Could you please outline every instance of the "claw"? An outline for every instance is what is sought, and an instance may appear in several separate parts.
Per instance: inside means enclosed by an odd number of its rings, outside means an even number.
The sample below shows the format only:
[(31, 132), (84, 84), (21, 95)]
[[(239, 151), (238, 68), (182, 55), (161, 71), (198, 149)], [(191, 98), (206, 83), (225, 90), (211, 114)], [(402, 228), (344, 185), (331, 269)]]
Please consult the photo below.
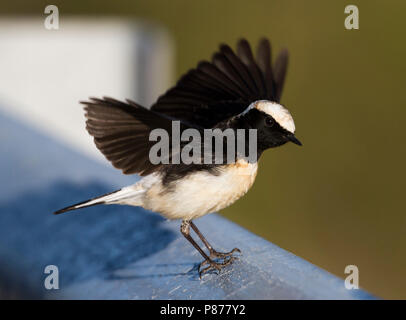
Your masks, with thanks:
[(220, 252), (218, 252), (213, 249), (210, 252), (210, 258), (222, 258), (231, 257), (235, 251), (236, 252), (241, 253), (241, 250), (239, 248), (235, 248), (229, 252), (224, 253)]
[[(201, 280), (201, 278), (203, 274), (209, 271), (215, 270), (219, 274), (223, 267), (224, 267), (230, 264), (235, 260), (238, 258), (231, 256), (227, 256), (227, 260), (226, 258), (223, 263), (216, 262), (210, 259), (208, 259), (202, 262), (199, 266), (199, 276)], [(209, 266), (207, 268), (200, 270), (202, 266), (207, 265), (205, 264), (209, 264)]]
[[(211, 260), (206, 260), (202, 262), (199, 267), (199, 276), (201, 280), (202, 275), (207, 272), (210, 271), (214, 270), (218, 272), (216, 273), (220, 273), (221, 269), (222, 268), (220, 263), (215, 262)], [(201, 267), (206, 264), (210, 264), (209, 265), (207, 268), (200, 270)]]

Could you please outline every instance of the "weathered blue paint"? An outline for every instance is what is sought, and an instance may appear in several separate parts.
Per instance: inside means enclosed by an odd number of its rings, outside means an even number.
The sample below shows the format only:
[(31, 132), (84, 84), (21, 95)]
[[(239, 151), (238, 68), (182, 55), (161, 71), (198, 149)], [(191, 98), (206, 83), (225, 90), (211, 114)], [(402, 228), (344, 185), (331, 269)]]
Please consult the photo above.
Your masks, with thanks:
[[(7, 117), (0, 115), (0, 176), (2, 183), (0, 198), (0, 296), (10, 294), (19, 297), (32, 297), (90, 299), (96, 298), (105, 299), (369, 299), (374, 297), (361, 290), (346, 290), (342, 280), (215, 214), (201, 218), (195, 222), (217, 250), (228, 250), (238, 246), (243, 253), (240, 259), (219, 275), (211, 274), (198, 279), (197, 267), (201, 259), (196, 250), (179, 233), (179, 221), (166, 221), (158, 215), (138, 208), (119, 206), (99, 206), (58, 216), (51, 215), (54, 210), (134, 182), (138, 178), (134, 176), (124, 176), (118, 171), (89, 159)], [(44, 289), (44, 267), (51, 264), (59, 266), (60, 290), (50, 291)]]

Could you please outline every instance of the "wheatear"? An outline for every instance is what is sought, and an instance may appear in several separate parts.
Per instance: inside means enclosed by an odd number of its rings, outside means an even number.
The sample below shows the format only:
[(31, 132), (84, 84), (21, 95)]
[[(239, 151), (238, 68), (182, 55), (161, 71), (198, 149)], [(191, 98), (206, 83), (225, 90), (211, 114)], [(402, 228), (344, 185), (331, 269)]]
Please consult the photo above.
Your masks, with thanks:
[[(204, 259), (199, 268), (200, 275), (209, 270), (219, 270), (234, 260), (233, 253), (241, 251), (237, 248), (225, 253), (217, 252), (203, 236), (192, 221), (208, 213), (220, 210), (230, 205), (243, 196), (253, 184), (257, 173), (257, 161), (264, 150), (291, 142), (302, 145), (295, 136), (295, 124), (289, 111), (279, 103), (287, 68), (288, 54), (286, 50), (281, 51), (272, 67), (270, 43), (267, 39), (261, 39), (255, 59), (247, 41), (243, 39), (238, 42), (236, 54), (228, 45), (221, 45), (219, 51), (214, 54), (211, 62), (204, 61), (181, 77), (175, 86), (162, 95), (149, 110), (129, 100), (122, 102), (106, 97), (102, 99), (91, 98), (89, 102), (82, 102), (85, 106), (88, 133), (93, 136), (96, 146), (115, 167), (122, 170), (124, 174), (138, 174), (144, 177), (133, 185), (121, 189), (59, 210), (55, 214), (100, 204), (122, 204), (142, 207), (159, 213), (169, 219), (182, 219), (181, 232), (201, 254)], [(256, 130), (256, 154), (255, 161), (249, 161), (240, 153), (236, 153), (233, 162), (207, 163), (203, 161), (190, 164), (170, 162), (166, 164), (151, 162), (150, 151), (156, 142), (150, 139), (151, 130), (164, 129), (172, 136), (172, 121), (180, 121), (181, 132), (193, 128), (201, 132), (207, 129)], [(209, 255), (194, 241), (190, 234), (190, 226), (208, 249)], [(175, 151), (173, 146), (169, 146), (168, 158), (172, 159), (174, 154), (179, 153), (188, 145), (182, 141), (179, 150)], [(208, 152), (201, 152), (203, 157)]]

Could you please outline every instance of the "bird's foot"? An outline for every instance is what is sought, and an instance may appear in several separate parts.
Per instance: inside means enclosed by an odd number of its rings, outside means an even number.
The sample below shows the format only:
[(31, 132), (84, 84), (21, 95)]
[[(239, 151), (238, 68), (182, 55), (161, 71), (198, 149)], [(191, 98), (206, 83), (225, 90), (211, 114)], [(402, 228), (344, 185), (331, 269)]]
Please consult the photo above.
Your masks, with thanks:
[[(201, 279), (202, 275), (208, 272), (215, 271), (219, 274), (222, 269), (223, 268), (228, 265), (232, 263), (233, 261), (237, 259), (238, 258), (231, 256), (233, 255), (227, 255), (223, 262), (216, 262), (212, 260), (209, 258), (202, 262), (199, 266), (199, 275)], [(208, 264), (209, 266), (203, 269), (201, 268), (206, 265)]]
[(225, 253), (215, 251), (214, 249), (210, 250), (210, 258), (213, 259), (225, 258), (232, 257), (235, 252), (241, 253), (241, 250), (237, 248), (235, 248), (229, 252), (225, 252)]

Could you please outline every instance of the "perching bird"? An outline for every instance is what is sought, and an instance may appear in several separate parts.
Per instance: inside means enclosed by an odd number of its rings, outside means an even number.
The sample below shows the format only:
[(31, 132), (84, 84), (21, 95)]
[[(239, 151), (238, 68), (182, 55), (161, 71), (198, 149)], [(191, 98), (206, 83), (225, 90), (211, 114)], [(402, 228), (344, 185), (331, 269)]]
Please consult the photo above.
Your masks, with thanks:
[[(115, 167), (122, 170), (124, 174), (138, 174), (144, 177), (133, 185), (121, 189), (59, 210), (55, 214), (100, 204), (120, 204), (138, 206), (157, 212), (169, 219), (182, 219), (181, 232), (201, 254), (204, 260), (199, 267), (199, 275), (210, 270), (220, 270), (234, 260), (233, 252), (241, 252), (237, 247), (226, 253), (217, 252), (202, 235), (192, 221), (208, 213), (220, 210), (230, 205), (243, 196), (253, 184), (257, 173), (257, 161), (264, 150), (291, 142), (302, 145), (295, 136), (295, 124), (289, 111), (279, 103), (287, 70), (288, 54), (286, 50), (281, 51), (272, 67), (270, 42), (266, 39), (262, 39), (259, 44), (255, 58), (247, 41), (243, 39), (238, 42), (236, 54), (228, 45), (221, 45), (220, 50), (213, 55), (211, 62), (201, 61), (196, 68), (191, 70), (181, 77), (175, 86), (162, 95), (149, 110), (129, 100), (122, 102), (106, 97), (102, 99), (91, 98), (85, 103), (87, 131), (93, 136), (96, 146)], [(255, 129), (257, 133), (255, 161), (248, 161), (240, 154), (236, 154), (233, 162), (178, 164), (153, 163), (149, 157), (150, 148), (157, 142), (150, 141), (149, 134), (154, 129), (163, 128), (171, 135), (172, 121), (180, 121), (181, 131), (191, 128), (199, 130), (218, 128), (222, 130)], [(190, 226), (207, 247), (209, 255), (194, 241), (190, 234)], [(184, 142), (179, 149), (186, 147)]]

